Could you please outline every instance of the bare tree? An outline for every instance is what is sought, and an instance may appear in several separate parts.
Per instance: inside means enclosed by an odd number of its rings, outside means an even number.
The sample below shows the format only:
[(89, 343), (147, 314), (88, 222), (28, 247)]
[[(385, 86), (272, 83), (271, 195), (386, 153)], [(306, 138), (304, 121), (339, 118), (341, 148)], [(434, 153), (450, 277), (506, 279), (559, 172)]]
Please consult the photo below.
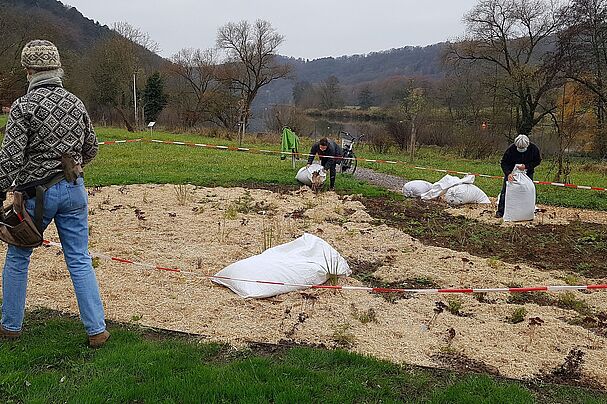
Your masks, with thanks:
[(229, 23), (219, 28), (217, 36), (217, 46), (221, 49), (227, 51), (228, 59), (224, 70), (222, 79), (228, 82), (231, 89), (242, 99), (243, 131), (247, 124), (251, 105), (260, 88), (278, 79), (287, 77), (291, 70), (290, 65), (277, 63), (276, 52), (284, 40), (283, 36), (276, 32), (269, 22), (264, 20), (257, 20), (254, 24), (244, 21)]
[(132, 44), (128, 44), (131, 46), (134, 45), (138, 45), (144, 48), (153, 53), (157, 53), (160, 52), (160, 48), (159, 44), (152, 39), (149, 34), (143, 31), (139, 28), (135, 27), (130, 24), (126, 22), (117, 22), (113, 24), (112, 29), (117, 33), (124, 38), (129, 40)]
[(337, 108), (343, 105), (342, 95), (342, 91), (339, 82), (338, 77), (331, 75), (325, 80), (320, 84), (319, 90), (320, 100), (320, 104), (321, 108), (326, 110), (331, 109)]
[(167, 68), (171, 74), (178, 78), (177, 96), (175, 97), (175, 102), (179, 104), (179, 108), (182, 112), (182, 121), (189, 127), (195, 126), (200, 120), (205, 120), (210, 112), (210, 102), (211, 94), (215, 80), (215, 71), (217, 68), (216, 55), (213, 50), (187, 49), (183, 49), (171, 57), (172, 64)]
[(529, 134), (535, 125), (557, 107), (545, 104), (547, 94), (557, 86), (558, 63), (559, 59), (551, 50), (555, 47), (555, 35), (562, 26), (566, 12), (556, 0), (481, 0), (465, 17), (468, 38), (451, 46), (450, 55), (453, 60), (467, 60), (490, 66), (497, 66), (503, 77), (499, 84), (517, 101), (518, 133)]

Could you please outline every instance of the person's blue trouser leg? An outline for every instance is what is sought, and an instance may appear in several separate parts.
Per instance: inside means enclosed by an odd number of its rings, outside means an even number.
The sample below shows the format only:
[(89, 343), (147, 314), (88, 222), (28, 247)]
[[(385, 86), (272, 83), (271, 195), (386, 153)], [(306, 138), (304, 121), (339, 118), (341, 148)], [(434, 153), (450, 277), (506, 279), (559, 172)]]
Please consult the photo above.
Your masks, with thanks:
[[(64, 253), (65, 260), (71, 277), (79, 308), (80, 316), (88, 335), (99, 334), (105, 330), (104, 311), (96, 278), (88, 251), (88, 201), (83, 179), (79, 178), (75, 184), (63, 181), (50, 188), (45, 194), (45, 201), (43, 227), (46, 228), (50, 221), (54, 218)], [(12, 331), (19, 331), (22, 326), (24, 314), (28, 267), (32, 249), (25, 249), (9, 246), (3, 272), (3, 286), (2, 325), (5, 329)], [(26, 201), (27, 210), (32, 216), (35, 205), (35, 199), (31, 198)]]

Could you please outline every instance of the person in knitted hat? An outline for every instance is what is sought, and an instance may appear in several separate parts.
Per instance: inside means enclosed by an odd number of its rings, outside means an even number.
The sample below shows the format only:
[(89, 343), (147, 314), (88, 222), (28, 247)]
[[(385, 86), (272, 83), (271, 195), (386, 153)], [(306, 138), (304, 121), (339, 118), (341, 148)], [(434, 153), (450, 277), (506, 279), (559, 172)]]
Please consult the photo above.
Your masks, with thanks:
[(512, 173), (515, 167), (521, 170), (525, 170), (528, 177), (533, 180), (535, 168), (540, 165), (542, 159), (540, 150), (535, 144), (531, 143), (528, 136), (520, 133), (515, 139), (513, 144), (508, 147), (503, 156), (501, 162), (501, 167), (504, 174), (504, 178), (503, 185), (496, 214), (496, 217), (500, 218), (504, 216), (505, 204), (506, 185), (507, 181), (513, 181), (513, 177)]
[[(31, 217), (40, 217), (40, 222), (35, 224), (40, 233), (54, 220), (61, 242), (66, 263), (71, 276), (82, 321), (88, 335), (88, 342), (91, 347), (101, 347), (111, 335), (106, 330), (105, 317), (96, 277), (88, 250), (88, 201), (81, 167), (93, 160), (97, 153), (98, 143), (90, 118), (82, 101), (63, 87), (60, 55), (55, 45), (45, 40), (33, 40), (24, 46), (21, 57), (22, 66), (26, 69), (29, 86), (26, 94), (15, 101), (11, 108), (0, 153), (0, 197), (3, 202), (9, 189), (17, 191), (26, 199), (25, 208)], [(0, 338), (16, 339), (20, 337), (25, 308), (28, 268), (32, 249), (10, 244), (7, 250), (2, 276), (2, 315), (0, 323)], [(41, 215), (35, 215), (36, 208), (43, 210)]]

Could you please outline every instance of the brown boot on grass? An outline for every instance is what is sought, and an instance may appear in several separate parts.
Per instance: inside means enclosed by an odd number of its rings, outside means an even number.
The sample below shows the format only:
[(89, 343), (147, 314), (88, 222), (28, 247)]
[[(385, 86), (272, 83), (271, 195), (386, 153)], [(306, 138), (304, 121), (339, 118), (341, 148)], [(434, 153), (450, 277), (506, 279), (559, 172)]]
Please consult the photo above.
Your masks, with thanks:
[(106, 330), (102, 331), (104, 332), (91, 336), (88, 337), (89, 346), (92, 348), (98, 348), (102, 346), (103, 346), (110, 337), (110, 333)]
[(15, 340), (19, 338), (21, 334), (21, 332), (6, 330), (0, 323), (0, 338), (3, 339)]

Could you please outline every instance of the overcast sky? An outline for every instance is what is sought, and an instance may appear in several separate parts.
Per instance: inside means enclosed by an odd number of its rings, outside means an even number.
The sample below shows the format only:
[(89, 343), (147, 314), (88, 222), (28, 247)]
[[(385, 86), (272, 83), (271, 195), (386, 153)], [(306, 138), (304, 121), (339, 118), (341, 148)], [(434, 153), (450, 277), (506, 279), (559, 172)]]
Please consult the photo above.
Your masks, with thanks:
[(477, 0), (265, 0), (179, 0), (165, 1), (143, 0), (64, 0), (64, 3), (74, 6), (86, 16), (108, 26), (117, 21), (126, 21), (150, 34), (160, 46), (162, 56), (169, 56), (180, 49), (188, 47), (206, 49), (214, 46), (217, 29), (223, 24), (244, 19), (252, 21), (259, 18), (270, 21), (276, 30), (285, 36), (285, 40), (278, 52), (283, 55), (313, 59), (318, 57), (358, 54), (412, 45), (426, 45), (453, 39), (461, 35), (464, 29), (462, 21), (463, 14), (475, 4)]

